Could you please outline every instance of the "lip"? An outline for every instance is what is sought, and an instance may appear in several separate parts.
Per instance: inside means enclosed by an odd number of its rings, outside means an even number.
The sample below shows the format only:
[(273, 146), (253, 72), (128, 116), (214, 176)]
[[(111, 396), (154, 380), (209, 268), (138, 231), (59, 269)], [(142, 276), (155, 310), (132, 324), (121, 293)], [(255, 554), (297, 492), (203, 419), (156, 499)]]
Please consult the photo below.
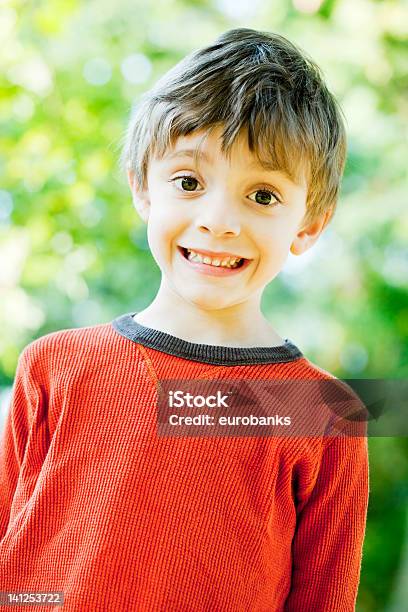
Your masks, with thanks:
[[(193, 262), (184, 257), (182, 247), (178, 246), (177, 249), (179, 256), (185, 264), (191, 269), (193, 269), (197, 272), (213, 276), (228, 276), (237, 274), (243, 271), (250, 265), (253, 260), (251, 259), (246, 259), (240, 267), (236, 268), (228, 268), (220, 266), (217, 267), (215, 266), (198, 262)], [(217, 255), (221, 257), (221, 253)], [(204, 251), (199, 251), (204, 253)]]

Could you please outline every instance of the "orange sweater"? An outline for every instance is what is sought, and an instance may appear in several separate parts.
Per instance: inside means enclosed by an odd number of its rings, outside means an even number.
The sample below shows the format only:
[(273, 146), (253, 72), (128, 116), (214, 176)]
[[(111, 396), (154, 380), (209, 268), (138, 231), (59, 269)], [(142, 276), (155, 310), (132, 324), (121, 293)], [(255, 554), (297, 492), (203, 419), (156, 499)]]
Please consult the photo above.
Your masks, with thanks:
[[(64, 592), (64, 611), (114, 611), (350, 612), (354, 609), (359, 579), (368, 497), (367, 437), (180, 437), (157, 435), (156, 382), (167, 379), (326, 379), (332, 376), (312, 363), (289, 341), (281, 347), (246, 348), (216, 347), (191, 343), (135, 323), (129, 313), (111, 323), (50, 333), (28, 344), (19, 357), (10, 410), (2, 437), (0, 460), (0, 591)], [(49, 606), (35, 605), (37, 612), (50, 610)], [(28, 606), (16, 606), (12, 609), (24, 611)]]

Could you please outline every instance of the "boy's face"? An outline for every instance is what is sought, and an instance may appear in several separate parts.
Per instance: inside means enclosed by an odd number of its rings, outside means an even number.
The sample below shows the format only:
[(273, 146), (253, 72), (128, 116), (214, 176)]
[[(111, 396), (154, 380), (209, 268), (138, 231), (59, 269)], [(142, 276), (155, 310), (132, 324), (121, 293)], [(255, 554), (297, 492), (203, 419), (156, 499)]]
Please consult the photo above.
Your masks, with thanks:
[[(281, 270), (289, 252), (300, 254), (314, 243), (328, 219), (328, 215), (306, 226), (302, 226), (302, 220), (306, 212), (307, 185), (304, 179), (299, 186), (278, 171), (266, 170), (260, 166), (254, 153), (249, 152), (245, 138), (241, 137), (234, 143), (229, 162), (220, 151), (221, 128), (216, 127), (203, 141), (204, 132), (198, 132), (178, 139), (173, 149), (167, 152), (162, 159), (153, 158), (149, 165), (146, 191), (139, 190), (130, 171), (128, 175), (136, 207), (141, 217), (148, 225), (147, 233), (150, 249), (163, 274), (162, 281), (180, 297), (206, 310), (224, 309), (246, 301), (259, 304), (264, 288)], [(243, 266), (236, 269), (190, 261), (183, 256), (181, 246), (199, 252), (203, 250), (234, 255), (246, 259)], [(205, 157), (198, 158), (196, 167), (190, 153), (201, 143), (200, 150)], [(226, 261), (226, 256), (222, 255), (217, 258), (220, 263)]]

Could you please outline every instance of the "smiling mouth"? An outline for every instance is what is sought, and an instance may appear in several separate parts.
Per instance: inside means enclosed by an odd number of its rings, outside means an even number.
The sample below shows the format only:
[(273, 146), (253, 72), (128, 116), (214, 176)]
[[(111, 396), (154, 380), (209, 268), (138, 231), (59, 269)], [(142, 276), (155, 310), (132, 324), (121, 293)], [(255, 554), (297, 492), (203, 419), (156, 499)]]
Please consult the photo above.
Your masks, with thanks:
[[(205, 262), (200, 262), (211, 267), (215, 267), (231, 269), (237, 269), (243, 266), (248, 260), (244, 258), (241, 258), (239, 262), (235, 263), (237, 264), (232, 267), (228, 266), (215, 266), (212, 264), (205, 264)], [(188, 249), (180, 246), (178, 248), (182, 254), (184, 258), (188, 261), (190, 261), (188, 258), (189, 252), (188, 254)]]

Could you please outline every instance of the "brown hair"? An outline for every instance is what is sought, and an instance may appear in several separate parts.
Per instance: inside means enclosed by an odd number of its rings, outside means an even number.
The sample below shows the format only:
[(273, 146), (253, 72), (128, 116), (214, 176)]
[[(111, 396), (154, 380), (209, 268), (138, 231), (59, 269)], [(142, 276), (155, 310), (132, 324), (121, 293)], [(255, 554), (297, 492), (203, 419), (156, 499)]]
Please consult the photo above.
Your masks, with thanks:
[(330, 208), (335, 210), (346, 159), (347, 143), (341, 108), (326, 86), (320, 69), (303, 51), (281, 35), (244, 28), (226, 31), (211, 44), (188, 55), (160, 78), (152, 88), (143, 94), (132, 116), (125, 134), (120, 163), (122, 170), (133, 169), (140, 188), (145, 188), (150, 155), (161, 158), (180, 136), (185, 136), (197, 130), (209, 130), (218, 125), (222, 125), (221, 150), (227, 156), (235, 140), (242, 130), (246, 130), (249, 148), (261, 162), (285, 172), (296, 182), (304, 170), (308, 186), (306, 222), (310, 221)]

